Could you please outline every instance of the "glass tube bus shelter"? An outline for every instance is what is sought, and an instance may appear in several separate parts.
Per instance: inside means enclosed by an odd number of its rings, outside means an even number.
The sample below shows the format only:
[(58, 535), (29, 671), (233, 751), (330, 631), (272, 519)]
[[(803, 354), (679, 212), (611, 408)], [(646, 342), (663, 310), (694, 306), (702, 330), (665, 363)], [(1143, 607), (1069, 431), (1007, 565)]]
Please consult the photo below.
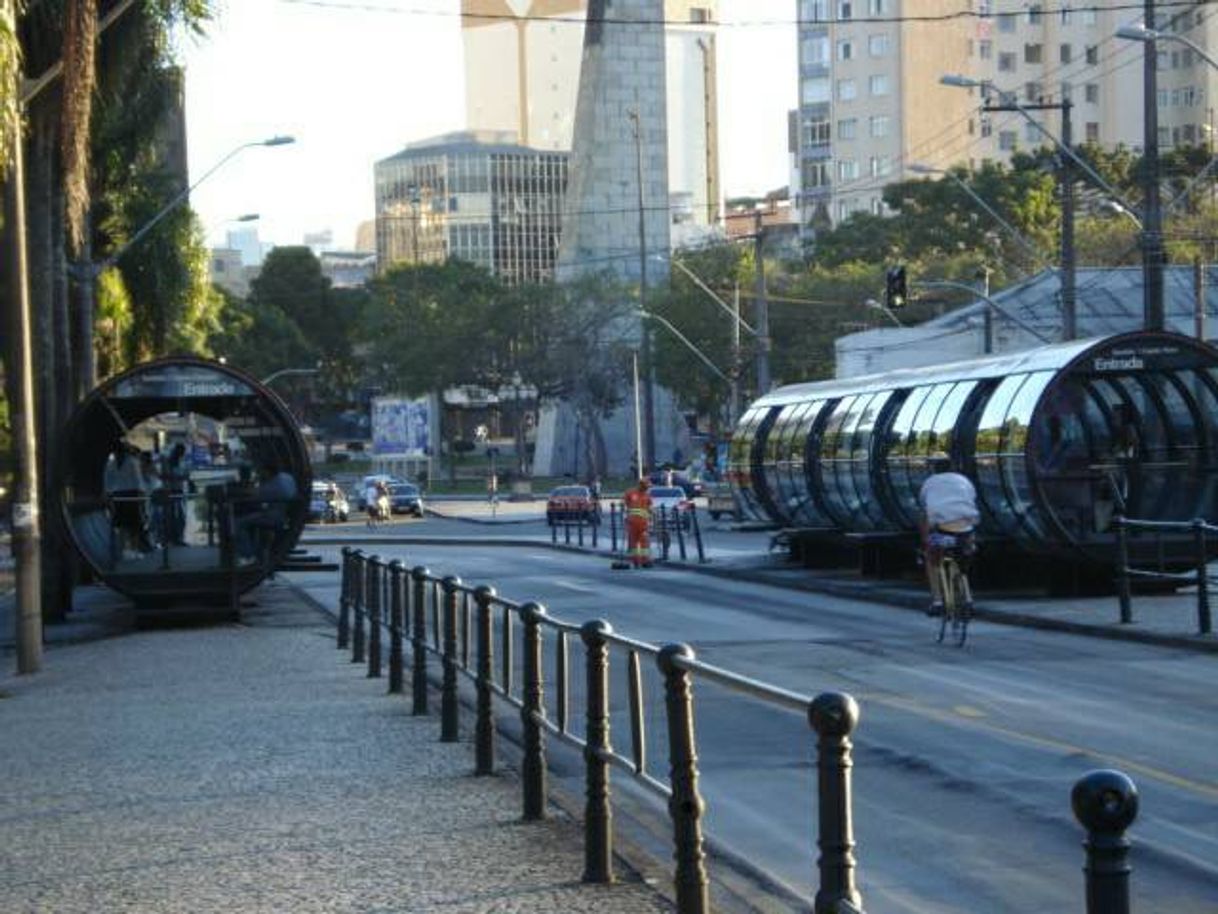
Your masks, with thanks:
[[(1169, 333), (1141, 332), (1056, 344), (1012, 354), (870, 376), (781, 387), (753, 403), (738, 423), (730, 448), (729, 473), (738, 501), (753, 518), (824, 534), (916, 531), (919, 490), (935, 458), (946, 457), (976, 484), (982, 516), (980, 534), (987, 539), (1008, 541), (1031, 553), (1109, 564), (1115, 562), (1114, 516), (1160, 521), (1218, 517), (1218, 352), (1204, 343)], [(1182, 536), (1179, 551), (1185, 550), (1192, 537)]]

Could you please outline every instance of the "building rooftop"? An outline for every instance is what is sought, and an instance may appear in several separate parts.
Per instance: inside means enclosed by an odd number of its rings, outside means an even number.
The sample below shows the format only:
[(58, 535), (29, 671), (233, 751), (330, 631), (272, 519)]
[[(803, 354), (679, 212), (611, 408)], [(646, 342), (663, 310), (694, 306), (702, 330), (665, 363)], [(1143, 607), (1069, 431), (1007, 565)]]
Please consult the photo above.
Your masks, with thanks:
[(438, 149), (448, 153), (474, 152), (485, 153), (568, 155), (568, 151), (561, 151), (523, 146), (516, 142), (517, 136), (515, 131), (467, 130), (447, 133), (407, 144), (396, 154), (378, 161), (378, 165), (394, 161), (435, 154)]

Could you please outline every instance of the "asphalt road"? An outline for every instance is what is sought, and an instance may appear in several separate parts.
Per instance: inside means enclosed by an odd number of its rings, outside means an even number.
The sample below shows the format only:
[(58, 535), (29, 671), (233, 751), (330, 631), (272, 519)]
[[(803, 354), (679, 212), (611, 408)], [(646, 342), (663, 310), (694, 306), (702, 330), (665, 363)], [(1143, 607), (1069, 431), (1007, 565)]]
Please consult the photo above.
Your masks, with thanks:
[[(512, 600), (538, 599), (568, 622), (606, 617), (617, 632), (654, 643), (689, 641), (703, 660), (806, 694), (845, 690), (859, 700), (863, 716), (855, 737), (855, 816), (860, 885), (868, 912), (1011, 912), (1082, 910), (1082, 831), (1069, 810), (1070, 788), (1089, 769), (1121, 768), (1138, 783), (1142, 809), (1132, 831), (1134, 909), (1212, 914), (1218, 907), (1218, 780), (1214, 774), (1218, 717), (1212, 656), (975, 622), (967, 651), (934, 644), (932, 621), (908, 611), (666, 569), (613, 572), (602, 559), (532, 547), (491, 548), (455, 544), (371, 549), (473, 583), (490, 583)], [(698, 689), (697, 730), (709, 835), (809, 897), (815, 891), (814, 742), (803, 718), (706, 687)], [(662, 695), (656, 674), (645, 670), (650, 772), (666, 777)], [(613, 658), (615, 748), (628, 749), (622, 657)], [(582, 663), (579, 643), (572, 644), (572, 726), (581, 728)], [(337, 582), (301, 574), (297, 580), (334, 606)], [(512, 534), (488, 527), (486, 535)]]

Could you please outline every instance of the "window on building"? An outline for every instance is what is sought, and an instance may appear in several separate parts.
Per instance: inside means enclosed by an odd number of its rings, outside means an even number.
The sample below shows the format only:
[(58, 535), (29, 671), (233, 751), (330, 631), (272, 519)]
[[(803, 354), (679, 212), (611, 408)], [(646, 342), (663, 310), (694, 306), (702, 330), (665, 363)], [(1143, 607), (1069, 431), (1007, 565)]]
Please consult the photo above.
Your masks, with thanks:
[(837, 81), (837, 99), (840, 101), (848, 101), (857, 98), (857, 87), (854, 79), (842, 79)]
[(869, 77), (869, 92), (871, 96), (885, 96), (889, 94), (889, 77), (885, 74), (874, 74)]
[(1100, 131), (1098, 122), (1087, 122), (1085, 125), (1085, 140), (1089, 143), (1100, 143)]
[(885, 215), (884, 205), (882, 197), (876, 196), (870, 197), (869, 206), (872, 215), (879, 216)]
[(1156, 68), (1159, 70), (1165, 70), (1168, 68), (1169, 60), (1169, 52), (1166, 50), (1158, 50), (1156, 54)]
[(830, 101), (830, 82), (828, 77), (810, 77), (802, 80), (801, 95), (801, 101), (804, 106)]
[(1012, 52), (1000, 52), (998, 58), (998, 70), (1002, 72), (1013, 72), (1016, 68), (1016, 55)]
[(1067, 81), (1063, 81), (1060, 86), (1061, 98), (1062, 101), (1072, 101), (1073, 91), (1073, 85)]
[(1067, 26), (1071, 24), (1073, 19), (1073, 11), (1068, 7), (1063, 7), (1060, 11), (1060, 21), (1063, 26)]
[(838, 161), (838, 176), (839, 180), (843, 181), (856, 180), (859, 176), (859, 165), (857, 160), (851, 159), (842, 159)]
[(1198, 138), (1198, 133), (1195, 126), (1192, 124), (1185, 124), (1182, 129), (1182, 133), (1183, 141), (1188, 144), (1192, 144), (1196, 142)]
[(801, 44), (802, 56), (804, 65), (815, 66), (824, 66), (830, 64), (830, 57), (829, 52), (830, 44), (827, 36), (810, 36), (805, 38)]
[(831, 185), (831, 164), (829, 160), (803, 162), (801, 170), (804, 188), (827, 187)]
[(1038, 102), (1044, 96), (1042, 85), (1038, 82), (1032, 82), (1025, 83), (1024, 92), (1026, 102)]
[(1086, 7), (1079, 11), (1082, 25), (1088, 25), (1093, 26), (1097, 24), (1097, 10), (1093, 7)]
[(1017, 136), (1016, 132), (1012, 130), (1004, 130), (999, 132), (999, 149), (1006, 151), (1010, 151), (1016, 149)]
[(1158, 131), (1158, 142), (1161, 147), (1166, 147), (1171, 145), (1171, 133), (1169, 127), (1160, 127)]
[(1042, 20), (1043, 7), (1041, 3), (1033, 3), (1028, 6), (1027, 14), (1029, 25), (1040, 25)]
[(1010, 13), (1005, 13), (997, 16), (998, 28), (999, 32), (1006, 33), (1013, 33), (1016, 29), (1016, 14)]
[(838, 5), (838, 19), (841, 21), (847, 21), (853, 19), (853, 0), (839, 0)]
[(891, 171), (891, 162), (889, 156), (871, 156), (869, 160), (869, 171), (871, 177), (883, 177), (889, 175)]
[(857, 138), (857, 119), (853, 118), (839, 120), (837, 126), (837, 135), (839, 140), (853, 140)]
[(1099, 104), (1099, 85), (1094, 83), (1087, 83), (1084, 88), (1084, 98), (1087, 103), (1095, 104)]
[(831, 134), (830, 123), (828, 119), (811, 119), (803, 123), (802, 148), (808, 148), (830, 144)]
[(1026, 122), (1024, 125), (1025, 141), (1030, 145), (1034, 146), (1042, 142), (1043, 134), (1035, 122)]
[(993, 0), (977, 0), (976, 6), (979, 16), (984, 18), (993, 15)]
[(980, 59), (985, 60), (990, 60), (993, 56), (993, 44), (991, 40), (981, 40), (978, 44), (978, 51)]
[(1088, 65), (1098, 65), (1098, 46), (1094, 45), (1090, 45), (1085, 47), (1085, 60)]
[(837, 41), (837, 59), (843, 61), (854, 59), (854, 45), (853, 40), (847, 39)]
[(987, 116), (983, 116), (980, 121), (980, 135), (984, 138), (989, 138), (992, 134), (992, 120)]
[(868, 5), (868, 12), (871, 17), (884, 16), (889, 12), (888, 7), (888, 0), (869, 0)]
[(869, 127), (870, 136), (874, 138), (880, 138), (888, 136), (890, 131), (890, 118), (886, 115), (877, 115), (870, 118)]
[(827, 22), (830, 18), (830, 0), (801, 0), (800, 9), (800, 18), (802, 22)]
[(1181, 53), (1181, 66), (1186, 68), (1193, 66), (1195, 62), (1193, 49), (1189, 48), (1185, 48)]
[(1073, 58), (1072, 45), (1066, 43), (1060, 44), (1059, 55), (1059, 59), (1062, 64), (1067, 64), (1071, 63)]
[(887, 56), (889, 48), (889, 39), (887, 34), (875, 34), (868, 37), (868, 52), (871, 57), (882, 57)]
[(1036, 43), (1034, 44), (1025, 44), (1024, 49), (1024, 62), (1030, 64), (1040, 64), (1043, 60), (1043, 48), (1041, 44)]

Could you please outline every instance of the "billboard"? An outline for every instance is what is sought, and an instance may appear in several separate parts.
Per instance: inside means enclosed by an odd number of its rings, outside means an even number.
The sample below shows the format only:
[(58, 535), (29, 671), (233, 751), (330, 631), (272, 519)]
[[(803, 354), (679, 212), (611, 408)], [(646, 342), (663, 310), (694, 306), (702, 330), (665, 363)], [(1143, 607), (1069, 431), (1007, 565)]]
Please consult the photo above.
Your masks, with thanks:
[(390, 458), (423, 458), (431, 455), (430, 438), (431, 398), (409, 399), (397, 397), (376, 397), (371, 402), (372, 451), (374, 456)]

